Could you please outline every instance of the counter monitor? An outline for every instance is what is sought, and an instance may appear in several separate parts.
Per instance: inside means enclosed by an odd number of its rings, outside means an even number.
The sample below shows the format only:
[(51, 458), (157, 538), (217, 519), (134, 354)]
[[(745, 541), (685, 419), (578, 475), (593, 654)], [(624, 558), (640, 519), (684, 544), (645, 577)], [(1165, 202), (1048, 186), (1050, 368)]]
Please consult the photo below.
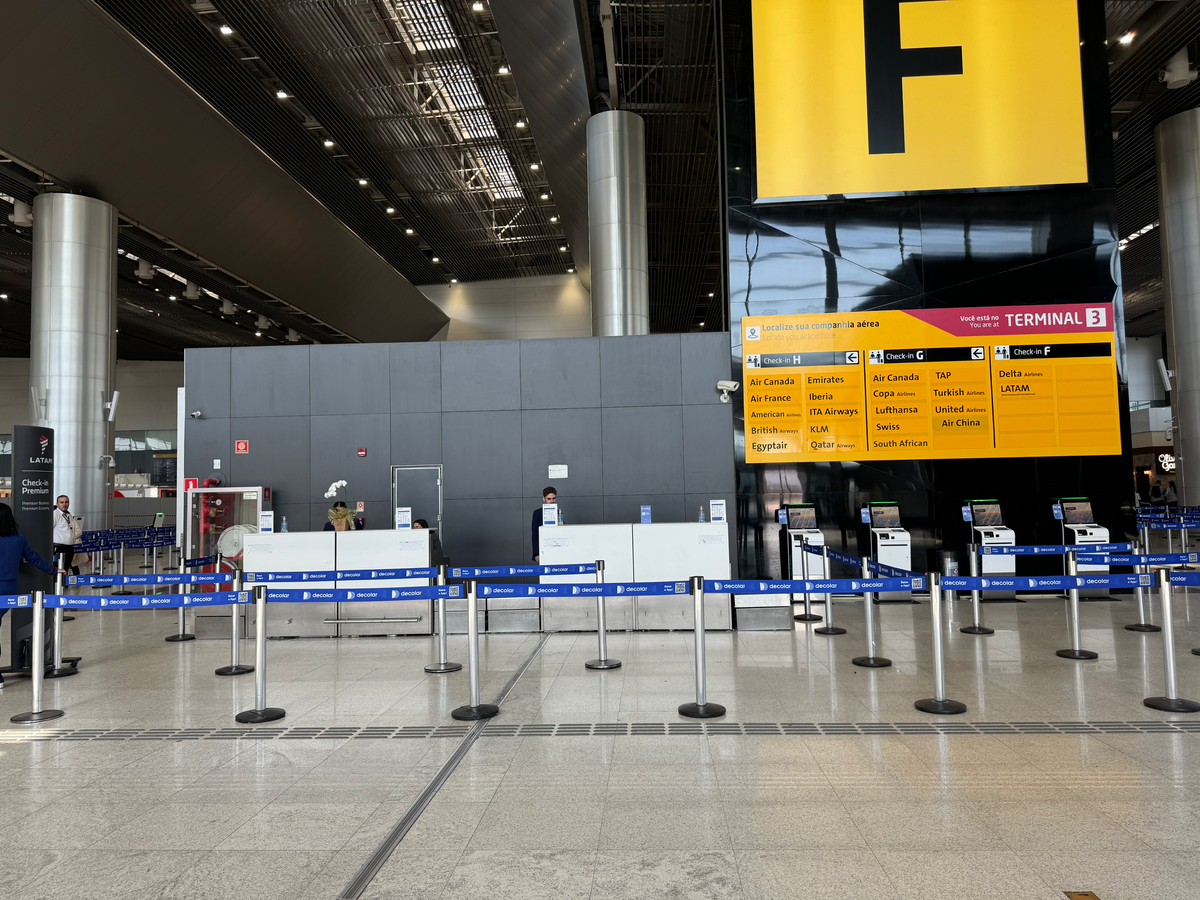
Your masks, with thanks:
[(898, 505), (887, 503), (877, 505), (872, 503), (869, 507), (872, 527), (898, 529), (902, 528)]
[(788, 530), (817, 530), (815, 506), (811, 504), (786, 505)]
[(1090, 501), (1086, 500), (1062, 500), (1063, 520), (1066, 525), (1091, 525), (1095, 524)]
[(971, 502), (970, 506), (974, 524), (979, 527), (998, 527), (1003, 526), (1001, 507), (998, 502), (986, 501)]

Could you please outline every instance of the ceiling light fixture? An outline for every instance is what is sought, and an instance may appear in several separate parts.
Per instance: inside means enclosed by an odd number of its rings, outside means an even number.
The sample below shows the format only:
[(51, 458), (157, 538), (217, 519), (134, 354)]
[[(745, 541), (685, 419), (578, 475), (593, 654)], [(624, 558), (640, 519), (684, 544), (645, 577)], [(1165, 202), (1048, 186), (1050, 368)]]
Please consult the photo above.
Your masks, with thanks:
[(394, 208), (390, 206), (386, 208), (386, 212), (389, 214), (393, 214), (396, 210)]
[(432, 263), (438, 263), (440, 262), (440, 258), (436, 256), (432, 257)]
[(709, 292), (708, 295), (709, 299), (710, 298), (714, 297), (714, 292)]
[(538, 171), (540, 167), (538, 163), (532, 163), (529, 168), (533, 171)]
[(458, 283), (458, 279), (456, 278), (452, 278), (451, 280), (451, 284), (456, 284)]
[(334, 146), (334, 142), (329, 139), (324, 139), (323, 144), (326, 148), (330, 148)]
[(1132, 43), (1135, 37), (1135, 33), (1131, 31), (1126, 33), (1119, 38), (1119, 43), (1127, 46)]
[(484, 10), (484, 6), (483, 3), (476, 0), (472, 5), (472, 11), (480, 12)]
[(227, 24), (225, 25), (221, 25), (219, 29), (220, 33), (225, 36), (229, 36), (233, 33), (233, 29)]
[(6, 293), (0, 293), (0, 300), (7, 300), (10, 296)]
[(526, 127), (526, 124), (524, 120), (518, 119), (515, 124), (515, 127), (522, 128)]
[(287, 99), (289, 95), (283, 90), (277, 90), (276, 95), (277, 99)]
[(365, 186), (368, 184), (368, 180), (364, 178), (359, 178), (357, 183), (361, 186)]
[(557, 223), (558, 221), (558, 217), (556, 216), (552, 216), (549, 221), (552, 223)]
[(412, 228), (406, 228), (405, 231), (406, 234), (411, 235), (415, 232)]
[(507, 65), (501, 65), (498, 70), (498, 74), (505, 75), (509, 74), (510, 70)]
[(169, 300), (172, 301), (176, 301), (177, 299), (176, 295), (169, 295)]
[(549, 199), (549, 197), (548, 193), (543, 193), (540, 195), (540, 199), (544, 201)]
[(569, 267), (567, 271), (569, 272), (567, 273), (574, 273), (574, 271), (575, 271), (573, 267)]
[(256, 337), (261, 338), (262, 336), (262, 332), (260, 331), (256, 331), (255, 334)]
[(567, 247), (566, 245), (561, 245), (560, 248), (559, 248), (561, 252), (566, 252), (568, 248)]

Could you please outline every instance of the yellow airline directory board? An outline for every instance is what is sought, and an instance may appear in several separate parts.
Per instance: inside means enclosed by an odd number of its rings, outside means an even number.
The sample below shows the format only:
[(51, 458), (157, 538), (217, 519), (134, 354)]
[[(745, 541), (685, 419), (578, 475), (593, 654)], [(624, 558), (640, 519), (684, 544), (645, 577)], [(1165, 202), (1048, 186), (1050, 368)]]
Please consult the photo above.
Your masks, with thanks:
[(1121, 448), (1115, 341), (1111, 304), (1066, 304), (1042, 306), (907, 310), (838, 314), (748, 317), (742, 319), (746, 461), (752, 463), (1120, 454)]

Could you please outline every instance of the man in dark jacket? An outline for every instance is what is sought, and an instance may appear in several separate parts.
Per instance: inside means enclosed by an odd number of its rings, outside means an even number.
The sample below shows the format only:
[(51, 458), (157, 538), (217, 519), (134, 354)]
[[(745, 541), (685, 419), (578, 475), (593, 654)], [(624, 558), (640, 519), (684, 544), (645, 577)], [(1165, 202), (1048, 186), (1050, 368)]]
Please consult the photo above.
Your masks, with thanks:
[[(533, 561), (538, 564), (540, 555), (539, 534), (542, 523), (543, 511), (541, 505), (534, 510), (532, 521), (532, 547)], [(556, 503), (557, 497), (556, 489), (552, 486), (548, 486), (542, 491), (543, 505)]]

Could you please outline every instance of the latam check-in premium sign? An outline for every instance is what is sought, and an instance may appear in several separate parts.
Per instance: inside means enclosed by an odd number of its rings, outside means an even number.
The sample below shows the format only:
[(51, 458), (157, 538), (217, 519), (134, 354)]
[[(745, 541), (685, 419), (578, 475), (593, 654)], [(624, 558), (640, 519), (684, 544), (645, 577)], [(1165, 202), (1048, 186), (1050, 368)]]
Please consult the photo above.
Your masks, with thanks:
[(1088, 181), (1077, 0), (752, 0), (757, 197), (759, 203), (844, 195), (1083, 183)]

